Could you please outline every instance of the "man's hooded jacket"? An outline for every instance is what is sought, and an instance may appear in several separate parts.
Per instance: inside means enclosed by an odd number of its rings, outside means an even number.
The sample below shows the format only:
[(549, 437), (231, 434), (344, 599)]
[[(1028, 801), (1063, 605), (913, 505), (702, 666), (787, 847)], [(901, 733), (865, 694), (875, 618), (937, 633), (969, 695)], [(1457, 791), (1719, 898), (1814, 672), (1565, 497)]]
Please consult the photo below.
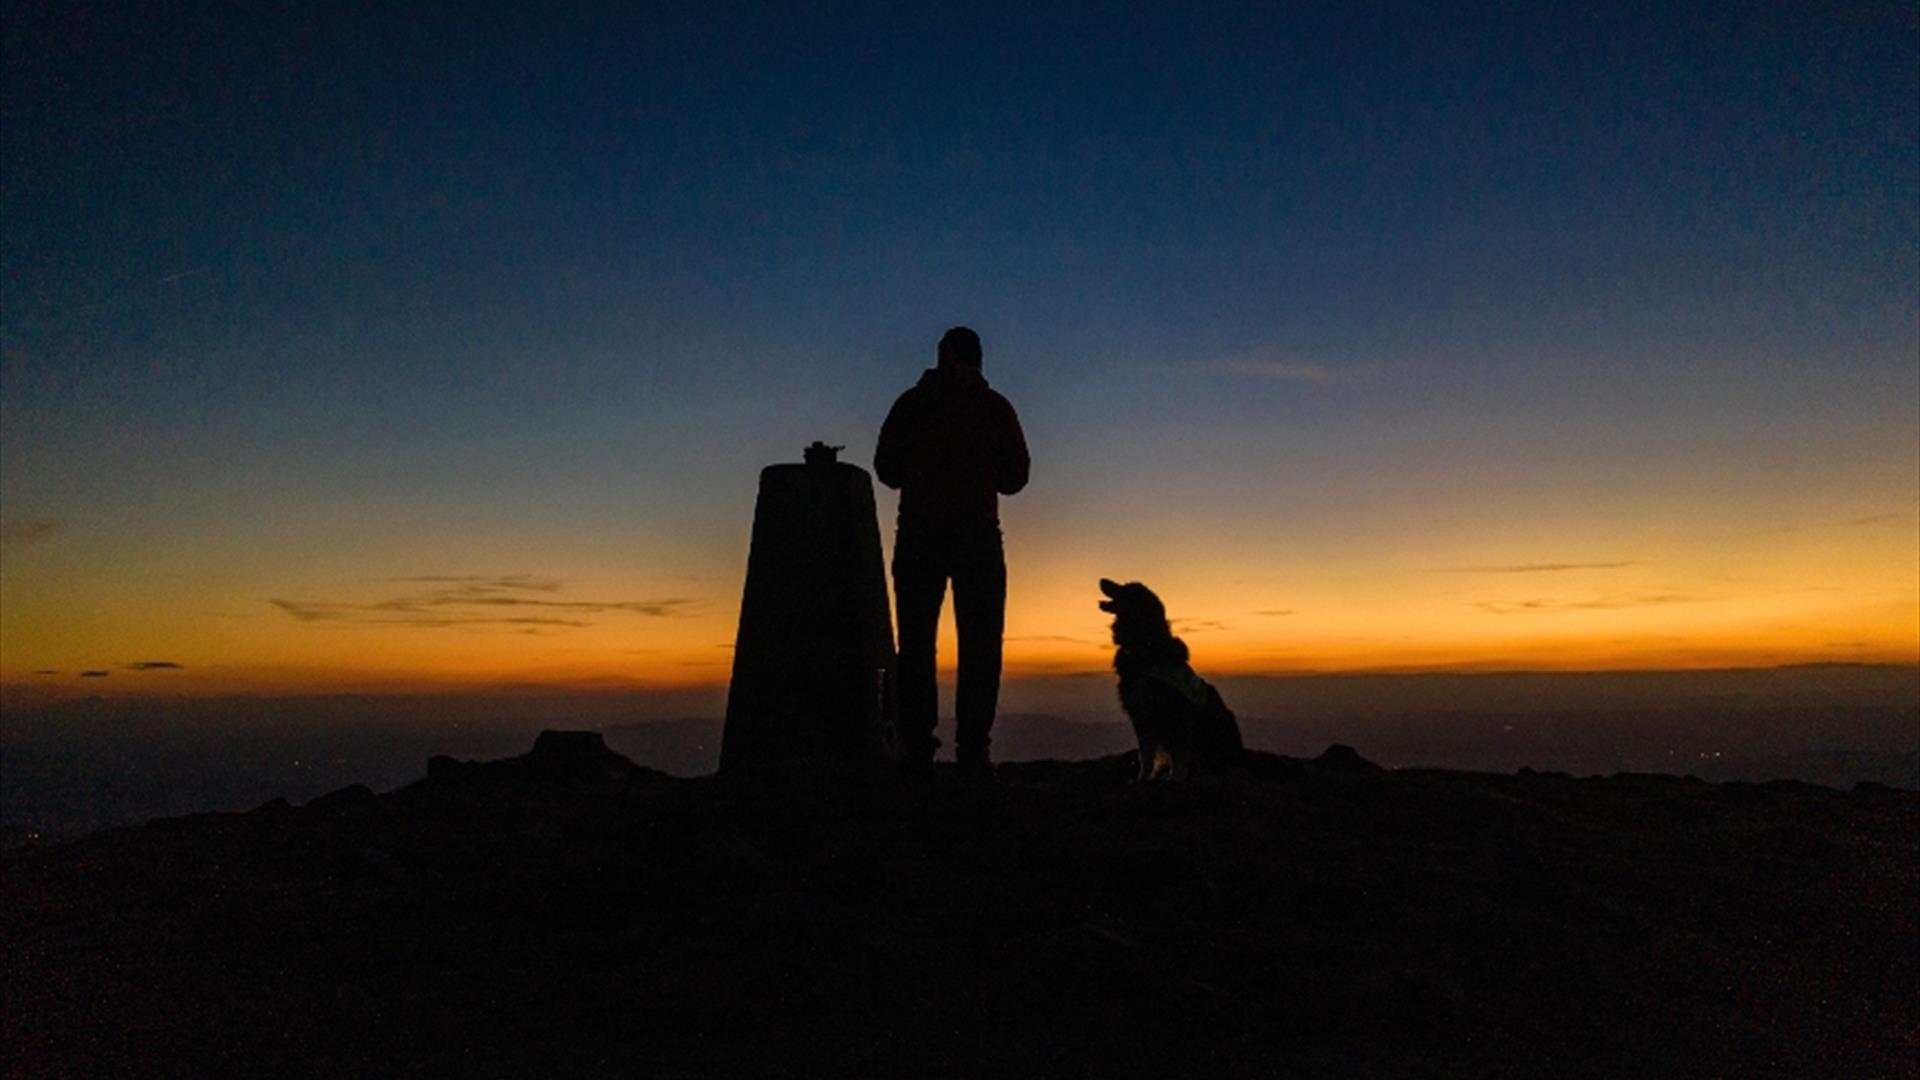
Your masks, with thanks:
[(882, 427), (874, 459), (875, 474), (888, 487), (902, 490), (898, 513), (902, 524), (944, 526), (997, 523), (997, 495), (1018, 493), (1027, 483), (1030, 461), (1022, 430), (1013, 406), (975, 369), (952, 364), (927, 370), (916, 385), (898, 397)]

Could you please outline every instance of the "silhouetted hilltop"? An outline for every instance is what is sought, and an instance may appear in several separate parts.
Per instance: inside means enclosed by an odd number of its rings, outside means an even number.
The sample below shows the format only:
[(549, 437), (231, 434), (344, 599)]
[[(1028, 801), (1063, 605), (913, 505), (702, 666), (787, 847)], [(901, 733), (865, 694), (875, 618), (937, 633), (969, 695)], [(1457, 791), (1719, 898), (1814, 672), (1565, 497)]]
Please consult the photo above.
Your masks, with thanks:
[[(497, 687), (442, 694), (354, 694), (281, 697), (49, 699), (0, 683), (0, 848), (74, 838), (95, 830), (183, 814), (244, 809), (282, 795), (297, 803), (358, 782), (382, 791), (417, 778), (422, 760), (437, 753), (484, 759), (517, 753), (545, 727), (603, 730), (611, 748), (672, 776), (707, 775), (718, 766), (725, 687), (675, 691)], [(1237, 713), (1250, 748), (1307, 758), (1336, 742), (1385, 765), (1512, 772), (1522, 767), (1596, 776), (1628, 771), (1693, 774), (1709, 780), (1795, 779), (1848, 789), (1861, 779), (1920, 790), (1920, 665), (1837, 665), (1732, 671), (1343, 675), (1220, 678), (1217, 683)], [(1008, 681), (994, 732), (994, 756), (1001, 761), (1096, 758), (1131, 749), (1134, 738), (1115, 697), (1112, 673), (1102, 668), (1091, 676)]]
[(1178, 785), (1128, 786), (1129, 757), (1002, 766), (998, 784), (968, 783), (941, 767), (919, 775), (818, 764), (682, 780), (632, 764), (590, 733), (545, 733), (527, 755), (483, 764), (435, 758), (426, 778), (385, 795), (350, 787), (296, 808), (277, 800), (249, 813), (176, 818), (4, 856), (0, 1021), (12, 1075), (923, 1076), (1291, 1075), (1466, 1076), (1912, 1075), (1920, 1048), (1918, 796), (1867, 784), (1849, 793), (1789, 782), (1719, 785), (1653, 774), (1602, 779), (1383, 769), (1339, 746), (1312, 760), (1254, 753), (1243, 768)]

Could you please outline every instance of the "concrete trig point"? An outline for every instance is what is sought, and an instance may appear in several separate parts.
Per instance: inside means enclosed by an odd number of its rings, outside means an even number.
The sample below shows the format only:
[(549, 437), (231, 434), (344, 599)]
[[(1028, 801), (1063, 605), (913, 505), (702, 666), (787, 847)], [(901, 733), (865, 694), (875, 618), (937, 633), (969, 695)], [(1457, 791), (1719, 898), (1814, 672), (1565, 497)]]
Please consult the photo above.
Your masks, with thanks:
[(811, 758), (890, 760), (895, 756), (892, 627), (872, 483), (865, 470), (836, 460), (838, 449), (817, 441), (805, 449), (804, 464), (768, 465), (761, 473), (721, 751), (721, 772), (757, 764)]

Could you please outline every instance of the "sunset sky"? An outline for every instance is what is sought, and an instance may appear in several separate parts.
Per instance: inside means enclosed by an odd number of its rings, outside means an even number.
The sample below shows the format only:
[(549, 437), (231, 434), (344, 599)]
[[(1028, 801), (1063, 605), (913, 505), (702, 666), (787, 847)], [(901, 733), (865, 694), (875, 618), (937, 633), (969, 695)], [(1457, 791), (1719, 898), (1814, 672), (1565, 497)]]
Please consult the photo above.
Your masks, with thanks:
[(1101, 669), (1111, 655), (1095, 582), (1103, 576), (1154, 586), (1208, 671), (1686, 667), (1838, 660), (1920, 662), (1920, 17), (1910, 3), (1556, 6), (1014, 5), (617, 5), (558, 14), (543, 5), (76, 5), (26, 0), (0, 24), (0, 683), (68, 691), (194, 693), (546, 683), (707, 685), (727, 678), (759, 469), (823, 438), (868, 467), (880, 421), (953, 323), (981, 332), (987, 377), (1018, 407), (1033, 451), (1032, 485), (1002, 505), (1010, 569), (1008, 667), (1013, 676)]

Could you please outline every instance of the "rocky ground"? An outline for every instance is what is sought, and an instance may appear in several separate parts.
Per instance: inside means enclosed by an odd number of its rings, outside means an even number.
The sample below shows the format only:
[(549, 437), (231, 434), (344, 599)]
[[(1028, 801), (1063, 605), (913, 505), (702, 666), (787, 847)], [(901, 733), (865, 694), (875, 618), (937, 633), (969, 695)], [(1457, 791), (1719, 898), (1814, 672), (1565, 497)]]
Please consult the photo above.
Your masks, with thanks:
[(1004, 766), (996, 782), (819, 765), (681, 781), (634, 766), (584, 735), (547, 739), (526, 757), (482, 765), (435, 759), (425, 780), (386, 795), (351, 788), (301, 806), (175, 819), (4, 855), (0, 918), (0, 1014), (8, 1072), (28, 1076), (1320, 1076), (1913, 1076), (1920, 1070), (1920, 795), (1869, 786), (1845, 792), (1792, 783), (1715, 785), (1674, 777), (1383, 771), (1338, 748), (1313, 761), (1251, 754), (1243, 766), (1178, 785), (1129, 786), (1130, 758)]

